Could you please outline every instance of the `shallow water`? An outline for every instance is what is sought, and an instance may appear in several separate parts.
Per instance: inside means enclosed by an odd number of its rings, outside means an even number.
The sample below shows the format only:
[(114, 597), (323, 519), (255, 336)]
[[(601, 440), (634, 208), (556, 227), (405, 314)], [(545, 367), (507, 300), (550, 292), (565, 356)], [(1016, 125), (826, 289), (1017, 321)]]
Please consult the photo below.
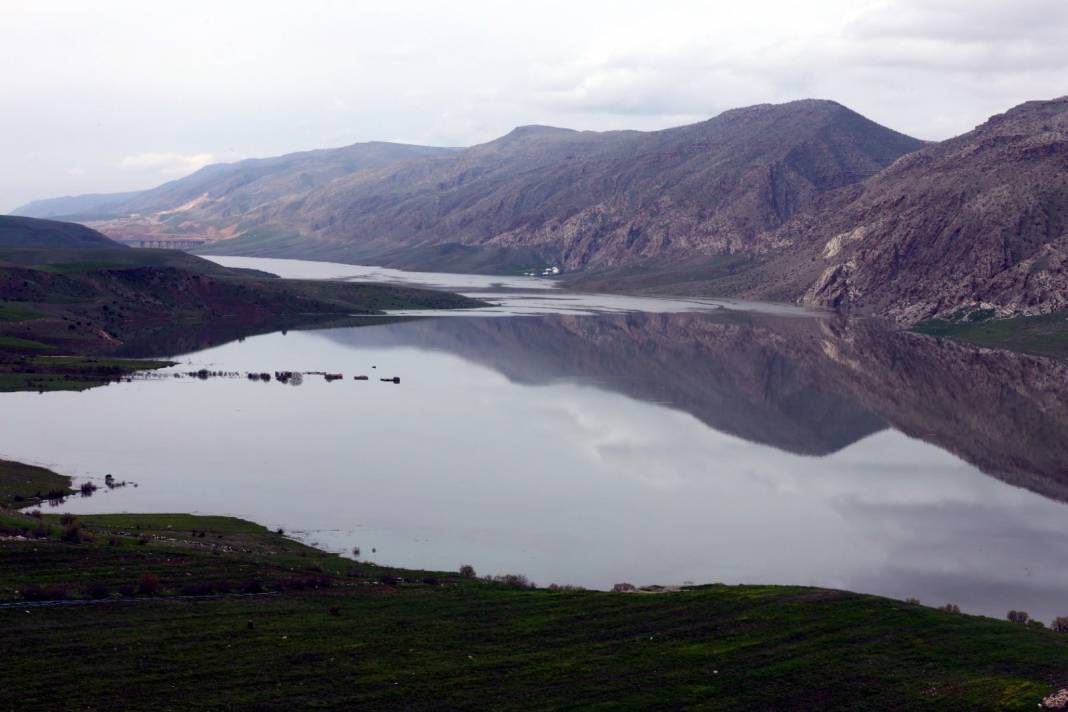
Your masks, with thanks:
[(396, 310), (392, 314), (412, 316), (472, 316), (476, 317), (565, 314), (587, 315), (634, 312), (663, 313), (707, 312), (721, 310), (730, 310), (799, 316), (815, 316), (814, 312), (787, 305), (762, 303), (731, 299), (646, 297), (630, 295), (567, 292), (561, 289), (562, 283), (556, 280), (536, 277), (412, 272), (378, 267), (284, 259), (218, 256), (206, 257), (222, 266), (255, 269), (294, 279), (322, 279), (355, 282), (382, 283), (449, 290), (490, 302), (490, 306), (476, 310)]
[(469, 562), (481, 573), (522, 572), (538, 582), (607, 587), (621, 581), (668, 584), (700, 582), (813, 584), (959, 605), (967, 611), (1000, 616), (1013, 607), (1046, 619), (1068, 613), (1067, 461), (1068, 369), (1056, 361), (974, 349), (884, 329), (875, 323), (839, 321), (771, 306), (755, 313), (712, 301), (632, 312), (607, 298), (582, 296), (586, 306), (538, 316), (408, 319), (349, 328), (266, 334), (183, 355), (173, 374), (203, 368), (227, 371), (326, 371), (346, 374), (336, 383), (308, 375), (299, 386), (234, 379), (153, 378), (76, 393), (0, 394), (0, 454), (101, 482), (106, 472), (139, 485), (66, 502), (69, 511), (190, 511), (244, 516), (342, 552), (360, 545), (364, 557), (395, 566), (452, 569)]

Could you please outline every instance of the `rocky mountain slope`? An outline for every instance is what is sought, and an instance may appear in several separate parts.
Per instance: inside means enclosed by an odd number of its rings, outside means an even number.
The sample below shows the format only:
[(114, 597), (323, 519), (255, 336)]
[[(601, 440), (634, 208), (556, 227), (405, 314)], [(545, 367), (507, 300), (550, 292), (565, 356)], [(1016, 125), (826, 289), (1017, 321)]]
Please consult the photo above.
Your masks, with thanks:
[(53, 218), (65, 218), (69, 220), (89, 220), (109, 217), (121, 210), (123, 205), (145, 191), (132, 191), (119, 193), (101, 193), (67, 196), (32, 201), (12, 211), (12, 215), (44, 219)]
[(20, 207), (14, 213), (32, 217), (73, 217), (87, 220), (114, 239), (173, 238), (222, 239), (241, 233), (244, 215), (263, 206), (292, 199), (338, 178), (412, 159), (450, 155), (454, 149), (375, 142), (367, 142), (339, 148), (299, 152), (271, 158), (242, 160), (234, 163), (210, 165), (188, 176), (145, 191), (107, 195), (95, 195), (37, 201)]
[(443, 158), (407, 162), (339, 179), (294, 201), (265, 207), (252, 216), (252, 223), (291, 231), (288, 239), (250, 239), (218, 245), (219, 250), (325, 257), (342, 260), (383, 262), (394, 266), (441, 269), (441, 261), (487, 272), (526, 263), (557, 264), (566, 271), (617, 266), (649, 259), (677, 259), (750, 250), (756, 236), (779, 226), (825, 191), (863, 180), (922, 143), (878, 125), (831, 101), (801, 101), (729, 111), (703, 123), (655, 132), (581, 132), (538, 126), (522, 127), (501, 138)]
[(461, 150), (375, 144), (211, 167), (123, 202), (117, 218), (92, 224), (113, 238), (190, 237), (207, 240), (206, 252), (335, 260), (418, 269), (503, 273), (555, 264), (584, 288), (737, 296), (786, 301), (887, 316), (906, 326), (934, 318), (955, 320), (1040, 314), (1068, 310), (1068, 98), (1023, 104), (961, 136), (929, 145), (879, 126), (835, 102), (809, 100), (728, 111), (703, 123), (655, 132), (582, 132), (539, 126), (522, 127), (495, 141)]
[(461, 150), (375, 144), (208, 167), (191, 176), (139, 194), (114, 209), (115, 219), (92, 224), (115, 239), (194, 237), (218, 242), (213, 252), (360, 261), (404, 267), (500, 272), (553, 263), (569, 271), (750, 251), (757, 236), (780, 226), (826, 191), (862, 181), (922, 143), (878, 125), (834, 102), (808, 100), (779, 105), (763, 105), (730, 111), (702, 123), (655, 132), (583, 132), (539, 126), (522, 127), (495, 141)]
[(1068, 97), (1052, 101), (1028, 102), (989, 120), (970, 132), (911, 154), (864, 183), (829, 195), (812, 211), (798, 218), (769, 237), (769, 248), (778, 256), (748, 278), (749, 283), (737, 291), (754, 296), (797, 298), (808, 304), (887, 315), (906, 325), (934, 317), (954, 319), (1046, 313), (1068, 307)]

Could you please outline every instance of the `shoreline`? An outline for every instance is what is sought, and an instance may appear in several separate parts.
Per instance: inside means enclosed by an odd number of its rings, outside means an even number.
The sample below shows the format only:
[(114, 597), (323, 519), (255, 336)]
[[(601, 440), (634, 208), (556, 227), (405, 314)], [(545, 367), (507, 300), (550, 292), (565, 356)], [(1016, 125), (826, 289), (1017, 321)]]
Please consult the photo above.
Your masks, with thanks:
[[(921, 706), (976, 710), (1029, 709), (1068, 683), (1068, 634), (865, 594), (800, 586), (713, 585), (596, 591), (567, 586), (536, 587), (521, 574), (481, 577), (465, 565), (451, 572), (403, 569), (340, 557), (251, 522), (231, 517), (179, 514), (60, 515), (0, 509), (0, 623), (8, 634), (0, 637), (0, 708), (19, 705), (55, 709), (77, 700), (81, 709), (161, 709), (179, 696), (189, 708), (285, 708), (299, 697), (300, 705), (328, 709), (544, 708), (596, 705), (610, 699), (631, 710), (713, 704), (718, 709), (765, 709), (789, 700), (807, 709), (906, 708)], [(63, 660), (66, 676), (36, 676), (32, 670)], [(280, 687), (298, 697), (276, 695)]]

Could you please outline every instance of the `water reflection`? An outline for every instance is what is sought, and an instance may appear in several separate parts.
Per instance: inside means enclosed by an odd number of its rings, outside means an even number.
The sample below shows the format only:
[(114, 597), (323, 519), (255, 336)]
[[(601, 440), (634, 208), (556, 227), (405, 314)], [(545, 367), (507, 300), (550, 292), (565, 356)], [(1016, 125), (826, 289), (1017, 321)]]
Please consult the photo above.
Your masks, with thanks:
[(874, 320), (800, 319), (730, 312), (712, 315), (635, 313), (594, 318), (560, 316), (531, 319), (428, 320), (373, 329), (323, 332), (329, 338), (352, 347), (412, 346), (443, 351), (489, 366), (517, 383), (540, 384), (566, 380), (597, 385), (635, 398), (684, 410), (716, 430), (798, 454), (829, 455), (887, 426), (955, 453), (987, 473), (1054, 498), (1068, 501), (1068, 365), (1051, 359), (976, 348), (889, 329)]
[[(167, 379), (119, 384), (83, 393), (0, 395), (0, 453), (88, 476), (107, 470), (144, 486), (68, 502), (73, 511), (137, 510), (227, 512), (306, 534), (310, 539), (348, 552), (355, 544), (396, 565), (453, 568), (469, 560), (483, 573), (523, 572), (537, 581), (606, 587), (625, 579), (639, 584), (690, 581), (803, 583), (906, 596), (996, 615), (1015, 607), (1045, 618), (1068, 613), (1068, 552), (1064, 516), (1068, 371), (1055, 361), (970, 348), (883, 329), (876, 323), (733, 313), (402, 320), (345, 328), (260, 335), (191, 354), (175, 371), (343, 373), (345, 379), (305, 378), (301, 389), (246, 379)], [(400, 384), (380, 383), (379, 376), (397, 375)]]

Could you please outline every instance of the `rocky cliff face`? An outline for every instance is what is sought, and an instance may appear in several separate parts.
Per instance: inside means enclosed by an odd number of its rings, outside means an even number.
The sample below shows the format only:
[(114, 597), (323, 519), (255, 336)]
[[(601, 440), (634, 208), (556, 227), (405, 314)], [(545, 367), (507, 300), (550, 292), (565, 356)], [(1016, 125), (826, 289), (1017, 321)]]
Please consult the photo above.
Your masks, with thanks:
[(904, 157), (864, 184), (833, 194), (816, 209), (778, 231), (770, 241), (770, 249), (782, 252), (779, 268), (805, 303), (884, 314), (906, 324), (937, 316), (958, 317), (976, 312), (1000, 316), (1044, 313), (1068, 307), (1068, 98), (1042, 102), (1029, 102), (991, 119), (971, 132)]

